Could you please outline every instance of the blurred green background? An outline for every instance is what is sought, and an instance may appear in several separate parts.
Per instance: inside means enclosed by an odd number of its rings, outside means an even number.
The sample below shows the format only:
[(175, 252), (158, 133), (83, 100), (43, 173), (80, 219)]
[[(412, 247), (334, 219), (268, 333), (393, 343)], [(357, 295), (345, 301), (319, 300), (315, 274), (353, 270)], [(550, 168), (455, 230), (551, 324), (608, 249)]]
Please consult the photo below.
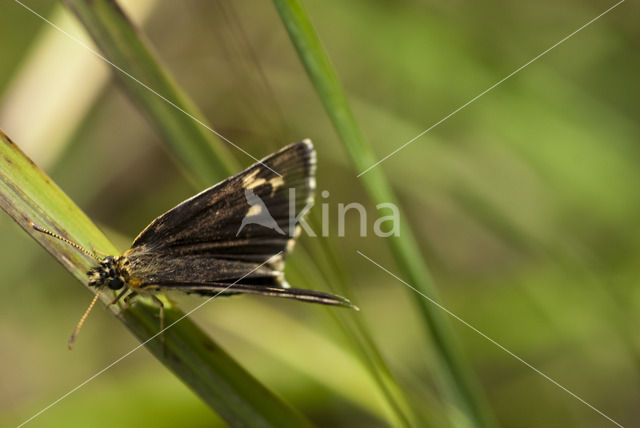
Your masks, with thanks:
[[(441, 293), (444, 306), (624, 426), (640, 422), (640, 286), (640, 227), (640, 128), (638, 121), (640, 50), (639, 5), (627, 1), (382, 164), (402, 203), (402, 221), (410, 223)], [(329, 204), (331, 238), (353, 284), (353, 298), (376, 344), (415, 411), (434, 426), (448, 426), (446, 403), (433, 379), (430, 345), (409, 295), (411, 291), (355, 253), (360, 250), (392, 271), (397, 271), (384, 241), (370, 233), (379, 214), (366, 197), (271, 2), (177, 1), (120, 2), (153, 45), (162, 62), (203, 111), (216, 130), (258, 158), (287, 143), (309, 137), (318, 149), (318, 189), (331, 193), (317, 202)], [(614, 4), (590, 1), (494, 2), (340, 1), (303, 2), (346, 88), (357, 119), (380, 158), (386, 155)], [(109, 66), (13, 1), (0, 5), (0, 127), (70, 195), (122, 250), (155, 217), (199, 190), (160, 142), (158, 134), (120, 88)], [(0, 314), (0, 426), (15, 426), (138, 344), (108, 310), (93, 311), (72, 353), (65, 342), (91, 296), (4, 214), (0, 218)], [(370, 427), (391, 425), (381, 394), (332, 315), (335, 309), (249, 296), (215, 300), (194, 314), (194, 320), (261, 381), (321, 426)], [(82, 426), (225, 426), (221, 420), (146, 351), (141, 349), (30, 423), (33, 427)], [(453, 325), (500, 425), (507, 427), (571, 426), (600, 427), (614, 424), (455, 320)], [(30, 1), (26, 4), (76, 37), (88, 40), (73, 16), (55, 1)], [(348, 216), (346, 237), (337, 237), (337, 205), (359, 201), (369, 206), (368, 237), (360, 237), (357, 215)], [(290, 283), (302, 276), (317, 289), (327, 289), (318, 272), (290, 272)], [(172, 296), (185, 310), (201, 302), (197, 297)], [(304, 249), (305, 235), (291, 259), (314, 257)], [(253, 161), (233, 149), (241, 166)]]

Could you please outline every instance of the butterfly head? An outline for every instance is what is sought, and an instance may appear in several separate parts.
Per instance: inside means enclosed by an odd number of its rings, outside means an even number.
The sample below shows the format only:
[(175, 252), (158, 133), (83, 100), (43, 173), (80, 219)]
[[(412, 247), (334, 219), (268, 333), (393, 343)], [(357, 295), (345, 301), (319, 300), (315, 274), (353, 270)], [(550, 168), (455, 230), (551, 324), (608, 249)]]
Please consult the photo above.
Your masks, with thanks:
[(98, 287), (106, 285), (113, 290), (119, 290), (124, 286), (126, 281), (121, 267), (122, 257), (107, 256), (100, 261), (99, 265), (86, 272), (89, 278), (89, 286)]

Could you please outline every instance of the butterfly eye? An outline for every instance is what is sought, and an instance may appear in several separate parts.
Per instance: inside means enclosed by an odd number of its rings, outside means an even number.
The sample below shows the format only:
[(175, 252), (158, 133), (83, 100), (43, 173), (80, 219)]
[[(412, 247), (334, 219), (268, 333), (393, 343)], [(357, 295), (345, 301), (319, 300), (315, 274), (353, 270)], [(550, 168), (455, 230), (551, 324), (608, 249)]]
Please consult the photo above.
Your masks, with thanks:
[(115, 277), (109, 282), (108, 287), (113, 290), (118, 290), (124, 286), (124, 282), (118, 277)]

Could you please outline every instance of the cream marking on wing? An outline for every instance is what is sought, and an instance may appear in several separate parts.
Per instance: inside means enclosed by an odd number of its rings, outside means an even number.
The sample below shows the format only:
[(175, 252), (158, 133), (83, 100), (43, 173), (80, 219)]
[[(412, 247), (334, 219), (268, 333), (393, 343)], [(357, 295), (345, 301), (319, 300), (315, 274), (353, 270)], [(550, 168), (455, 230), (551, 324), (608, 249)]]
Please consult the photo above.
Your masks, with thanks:
[(260, 170), (255, 170), (250, 174), (243, 179), (243, 188), (248, 189), (254, 189), (260, 186), (267, 184), (271, 185), (271, 196), (273, 196), (278, 189), (284, 185), (284, 178), (281, 176), (277, 176), (267, 180), (264, 178), (256, 178), (256, 177)]
[[(258, 168), (248, 175), (247, 176), (243, 178), (243, 188), (252, 188), (260, 184), (260, 183), (254, 185), (255, 182), (260, 180), (256, 180), (256, 177), (259, 172)], [(265, 180), (263, 179), (259, 179), (263, 181)]]
[(282, 176), (278, 176), (269, 180), (269, 184), (270, 184), (272, 188), (271, 195), (273, 196), (277, 189), (282, 186), (284, 185), (284, 180)]
[(287, 242), (285, 252), (290, 253), (293, 249), (294, 247), (296, 242), (295, 239), (289, 239)]
[(262, 212), (262, 205), (255, 204), (257, 205), (251, 205), (245, 217), (256, 216), (260, 215)]

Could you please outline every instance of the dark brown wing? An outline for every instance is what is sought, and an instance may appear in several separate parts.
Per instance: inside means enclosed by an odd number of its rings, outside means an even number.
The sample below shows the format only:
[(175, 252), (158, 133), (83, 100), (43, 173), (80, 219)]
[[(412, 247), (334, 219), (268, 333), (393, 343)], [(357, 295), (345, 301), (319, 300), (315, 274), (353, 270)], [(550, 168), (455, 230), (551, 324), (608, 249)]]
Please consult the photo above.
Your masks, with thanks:
[(190, 198), (154, 220), (134, 241), (130, 250), (126, 252), (131, 285), (143, 289), (168, 288), (211, 295), (233, 284), (226, 294), (242, 292), (281, 296), (327, 304), (350, 305), (346, 299), (326, 293), (288, 288), (282, 274), (284, 260), (299, 232), (295, 218), (312, 205), (315, 185), (315, 152), (310, 140), (285, 147), (243, 171)]
[[(188, 199), (154, 220), (133, 242), (131, 251), (166, 252), (177, 256), (182, 255), (204, 253), (224, 259), (238, 259), (261, 263), (280, 251), (286, 255), (288, 241), (296, 235), (295, 223), (290, 225), (290, 212), (289, 197), (293, 195), (294, 218), (307, 204), (312, 205), (315, 186), (315, 151), (309, 139), (285, 147), (239, 173)], [(274, 219), (277, 228), (272, 224), (266, 226), (250, 220), (268, 220), (265, 213)], [(267, 212), (256, 213), (260, 201), (264, 202)]]
[(282, 272), (271, 268), (267, 265), (257, 266), (242, 261), (222, 260), (200, 254), (196, 255), (188, 255), (178, 260), (170, 256), (148, 253), (139, 253), (134, 257), (129, 257), (129, 269), (135, 280), (143, 279), (141, 283), (136, 283), (136, 289), (150, 291), (165, 290), (180, 291), (208, 296), (227, 295), (246, 293), (288, 298), (315, 303), (353, 307), (349, 300), (340, 296), (317, 291), (283, 287), (284, 282)]

